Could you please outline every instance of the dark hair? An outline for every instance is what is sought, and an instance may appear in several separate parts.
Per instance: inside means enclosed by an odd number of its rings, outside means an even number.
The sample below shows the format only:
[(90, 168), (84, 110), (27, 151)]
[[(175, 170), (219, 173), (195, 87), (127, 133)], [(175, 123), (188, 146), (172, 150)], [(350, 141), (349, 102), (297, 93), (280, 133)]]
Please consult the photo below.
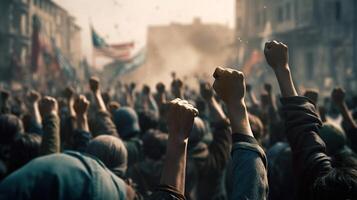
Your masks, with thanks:
[(15, 139), (18, 135), (23, 133), (23, 126), (22, 122), (19, 118), (14, 115), (10, 114), (3, 114), (5, 115), (0, 115), (0, 144), (7, 145), (11, 144)]
[(154, 160), (160, 160), (164, 155), (166, 151), (166, 147), (168, 138), (168, 135), (159, 131), (160, 130), (149, 129), (144, 135), (142, 139), (143, 141), (143, 151), (146, 157), (147, 157)]
[(28, 162), (33, 159), (39, 156), (40, 154), (40, 149), (41, 145), (42, 137), (36, 134), (23, 134), (16, 138), (10, 149), (10, 162), (9, 171), (14, 171), (20, 168)]
[(341, 155), (337, 158), (333, 159), (333, 168), (325, 175), (319, 178), (315, 181), (313, 189), (314, 193), (314, 199), (333, 200), (337, 200), (342, 199), (340, 200), (351, 199), (357, 199), (357, 160), (350, 155)]

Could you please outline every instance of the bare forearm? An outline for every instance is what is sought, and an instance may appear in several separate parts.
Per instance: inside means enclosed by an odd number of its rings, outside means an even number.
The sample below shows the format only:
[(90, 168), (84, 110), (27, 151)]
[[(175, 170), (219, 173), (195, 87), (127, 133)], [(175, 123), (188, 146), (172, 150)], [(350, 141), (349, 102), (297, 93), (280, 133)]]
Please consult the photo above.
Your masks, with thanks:
[(94, 94), (94, 95), (97, 107), (98, 107), (98, 110), (103, 111), (107, 111), (107, 109), (103, 99), (100, 91), (99, 91), (95, 93)]
[(68, 102), (67, 100), (69, 114), (71, 117), (75, 117), (76, 115), (75, 111), (73, 105), (74, 107), (74, 100), (75, 99), (71, 98), (69, 100), (68, 98)]
[(87, 116), (77, 116), (76, 125), (77, 123), (77, 128), (78, 130), (82, 130), (86, 132), (89, 132), (89, 128)]
[(290, 71), (289, 67), (282, 69), (278, 69), (274, 71), (276, 75), (276, 77), (278, 81), (282, 96), (285, 97), (289, 97), (298, 96), (298, 94), (295, 88)]
[(209, 110), (210, 114), (210, 119), (214, 122), (218, 122), (226, 119), (226, 116), (221, 107), (218, 103), (215, 98), (212, 97), (207, 103), (208, 103)]
[(171, 186), (175, 188), (182, 194), (184, 194), (185, 190), (185, 180), (186, 166), (186, 162), (187, 146), (188, 142), (187, 138), (185, 141), (180, 142), (176, 142), (175, 139), (171, 139), (169, 138), (164, 166), (163, 169), (160, 182), (161, 185), (167, 185)]
[(340, 111), (342, 115), (344, 120), (349, 126), (350, 127), (356, 129), (357, 127), (357, 125), (353, 119), (353, 117), (351, 115), (345, 102), (344, 102), (340, 105), (338, 105)]
[(37, 124), (41, 124), (41, 120), (42, 121), (38, 106), (38, 103), (34, 103), (30, 105), (29, 110), (29, 114), (34, 117), (34, 119)]
[(244, 100), (240, 101), (242, 102), (237, 102), (230, 104), (227, 105), (228, 109), (228, 114), (230, 121), (233, 134), (234, 133), (236, 133), (248, 135), (253, 137), (253, 134), (249, 123), (248, 114), (246, 106), (244, 102)]

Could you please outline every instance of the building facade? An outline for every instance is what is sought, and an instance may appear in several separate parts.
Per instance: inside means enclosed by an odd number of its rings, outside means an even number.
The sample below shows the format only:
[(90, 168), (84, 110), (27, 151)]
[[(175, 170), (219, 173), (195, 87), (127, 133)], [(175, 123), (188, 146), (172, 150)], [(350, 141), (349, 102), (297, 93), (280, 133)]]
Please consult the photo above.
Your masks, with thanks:
[[(249, 53), (255, 49), (262, 50), (265, 41), (273, 39), (283, 41), (289, 45), (290, 61), (299, 83), (306, 87), (316, 87), (329, 89), (335, 85), (343, 85), (357, 91), (356, 85), (357, 71), (357, 45), (356, 40), (357, 34), (356, 29), (357, 23), (356, 18), (357, 12), (355, 0), (236, 0), (236, 43), (241, 52), (238, 62), (242, 62), (249, 57)], [(240, 42), (245, 40), (248, 42)]]
[(51, 0), (2, 0), (0, 3), (0, 66), (1, 78), (7, 77), (12, 78), (8, 74), (9, 71), (14, 70), (14, 60), (25, 71), (28, 69), (31, 61), (31, 48), (33, 29), (36, 18), (41, 23), (41, 33), (47, 40), (47, 44), (50, 44), (52, 39), (55, 41), (56, 46), (60, 49), (62, 53), (70, 62), (74, 67), (78, 67), (81, 59), (81, 46), (80, 27), (75, 23), (75, 19), (64, 9)]

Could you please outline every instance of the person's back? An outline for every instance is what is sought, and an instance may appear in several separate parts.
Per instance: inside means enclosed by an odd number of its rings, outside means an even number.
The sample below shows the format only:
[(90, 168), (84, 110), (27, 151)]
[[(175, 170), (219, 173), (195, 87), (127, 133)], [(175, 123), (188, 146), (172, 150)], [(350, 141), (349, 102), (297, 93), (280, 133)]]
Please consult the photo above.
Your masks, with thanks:
[(15, 199), (63, 199), (67, 200), (84, 199), (126, 199), (126, 191), (125, 182), (112, 173), (100, 162), (92, 158), (76, 152), (67, 152), (60, 154), (54, 154), (47, 156), (40, 157), (32, 161), (3, 180), (0, 184), (0, 200)]

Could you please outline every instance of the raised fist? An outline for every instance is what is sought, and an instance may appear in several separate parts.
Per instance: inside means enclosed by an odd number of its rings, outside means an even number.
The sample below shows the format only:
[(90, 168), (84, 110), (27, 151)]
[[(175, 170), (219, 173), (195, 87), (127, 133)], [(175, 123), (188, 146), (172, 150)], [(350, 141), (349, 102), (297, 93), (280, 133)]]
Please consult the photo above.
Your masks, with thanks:
[(82, 116), (86, 114), (88, 110), (90, 103), (84, 95), (81, 95), (75, 100), (74, 105), (74, 109), (77, 115), (78, 116)]
[(156, 87), (157, 93), (161, 94), (165, 92), (166, 88), (165, 90), (165, 86), (162, 82), (158, 82), (160, 83), (157, 83)]
[(65, 98), (69, 99), (73, 98), (73, 97), (75, 93), (74, 89), (73, 88), (69, 86), (70, 87), (66, 87), (63, 92), (63, 94)]
[(142, 89), (142, 93), (145, 95), (151, 94), (150, 93), (150, 87), (148, 85), (144, 85)]
[(40, 98), (41, 98), (40, 94), (36, 91), (35, 90), (31, 90), (27, 95), (28, 102), (31, 104), (39, 102)]
[(172, 91), (173, 95), (177, 98), (181, 96), (181, 94), (183, 87), (183, 83), (180, 79), (176, 79), (172, 81), (171, 86)]
[(56, 99), (52, 98), (54, 97), (44, 96), (39, 103), (39, 110), (42, 117), (43, 118), (51, 114), (53, 114), (57, 115), (58, 109), (58, 105)]
[(305, 91), (304, 96), (308, 98), (312, 101), (314, 105), (317, 105), (318, 99), (318, 91), (311, 89), (310, 90), (306, 90), (306, 93)]
[(213, 90), (210, 84), (206, 82), (202, 82), (200, 85), (200, 93), (202, 97), (203, 98), (207, 101), (211, 100), (213, 97)]
[(99, 86), (100, 82), (98, 78), (96, 77), (91, 77), (89, 81), (89, 85), (92, 92), (97, 93), (99, 90)]
[(213, 86), (214, 89), (220, 98), (227, 104), (238, 102), (243, 100), (245, 93), (245, 79), (243, 73), (239, 71), (228, 68), (217, 67), (213, 75), (215, 79)]
[(170, 136), (178, 140), (178, 141), (182, 141), (188, 138), (192, 128), (194, 120), (195, 117), (198, 116), (198, 110), (186, 101), (178, 98), (174, 100), (173, 100), (166, 105), (167, 107), (167, 121), (168, 129)]
[(341, 88), (335, 88), (332, 92), (331, 97), (333, 101), (334, 102), (338, 105), (340, 105), (344, 103), (345, 99), (345, 91)]
[(280, 42), (278, 42), (274, 40), (275, 41), (272, 41), (265, 43), (264, 53), (268, 64), (275, 70), (280, 69), (284, 69), (288, 68), (288, 59), (289, 61), (288, 54), (288, 46)]

